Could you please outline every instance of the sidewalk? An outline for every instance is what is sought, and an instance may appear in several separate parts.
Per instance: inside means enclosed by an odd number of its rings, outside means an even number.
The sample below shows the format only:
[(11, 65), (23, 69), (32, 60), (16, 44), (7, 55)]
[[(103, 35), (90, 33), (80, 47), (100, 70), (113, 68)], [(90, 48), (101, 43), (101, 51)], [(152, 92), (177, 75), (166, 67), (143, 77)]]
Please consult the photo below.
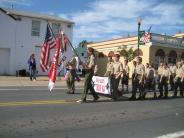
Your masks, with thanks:
[[(46, 86), (47, 88), (49, 81), (48, 77), (44, 76), (37, 77), (37, 81), (30, 81), (28, 77), (24, 77), (8, 76), (0, 76), (0, 87), (16, 86), (18, 87), (25, 86)], [(55, 85), (56, 86), (62, 86), (66, 87), (66, 81), (62, 79), (64, 78), (62, 76), (61, 80), (58, 80), (57, 78)], [(76, 81), (76, 88), (77, 86), (82, 87), (84, 84), (84, 78), (81, 78), (81, 81), (79, 82)]]

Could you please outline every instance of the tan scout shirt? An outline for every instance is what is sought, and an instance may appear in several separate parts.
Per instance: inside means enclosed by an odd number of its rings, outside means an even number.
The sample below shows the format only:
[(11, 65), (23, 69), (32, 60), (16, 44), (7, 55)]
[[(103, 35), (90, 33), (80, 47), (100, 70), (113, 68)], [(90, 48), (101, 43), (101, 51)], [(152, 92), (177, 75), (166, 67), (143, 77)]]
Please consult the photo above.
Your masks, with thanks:
[(113, 72), (113, 64), (115, 63), (111, 62), (109, 62), (107, 63), (106, 72), (104, 76), (108, 76), (112, 74)]
[(133, 66), (131, 69), (132, 74), (136, 73), (136, 66)]
[(126, 74), (129, 74), (130, 70), (129, 66), (127, 65), (124, 66), (124, 72), (125, 70)]
[(123, 72), (123, 66), (121, 62), (114, 62), (113, 67), (113, 74), (119, 74), (117, 73)]
[(168, 77), (172, 74), (171, 73), (169, 68), (165, 69), (163, 69), (161, 76), (164, 77)]
[(69, 69), (76, 69), (77, 62), (76, 58), (73, 57), (71, 60), (71, 61), (68, 62), (68, 65)]
[(172, 74), (176, 74), (177, 67), (176, 66), (172, 66), (171, 65), (170, 70)]
[(181, 66), (181, 68), (177, 68), (176, 71), (176, 77), (174, 78), (182, 78), (184, 74), (184, 70)]
[(184, 63), (182, 66), (183, 70), (184, 68)]
[(158, 75), (161, 75), (163, 71), (163, 67), (159, 67), (158, 70)]
[(95, 61), (95, 56), (93, 55), (91, 55), (88, 60), (87, 64), (88, 68), (93, 69), (94, 70), (96, 62)]
[(151, 79), (153, 79), (155, 76), (155, 69), (153, 68), (148, 68), (146, 74), (146, 78)]
[(149, 68), (145, 68), (145, 72), (146, 78), (149, 73), (150, 68), (148, 67)]
[(141, 65), (137, 65), (135, 69), (136, 73), (139, 75), (144, 75), (145, 73), (145, 68), (143, 64), (139, 64)]

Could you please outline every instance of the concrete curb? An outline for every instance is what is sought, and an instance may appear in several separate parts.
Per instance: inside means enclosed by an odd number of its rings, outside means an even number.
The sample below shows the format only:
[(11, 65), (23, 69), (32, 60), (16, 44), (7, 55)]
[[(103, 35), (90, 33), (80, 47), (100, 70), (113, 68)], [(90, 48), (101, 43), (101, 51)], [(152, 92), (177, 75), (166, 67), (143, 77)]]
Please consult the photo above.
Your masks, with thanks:
[[(49, 81), (48, 77), (39, 77), (38, 76), (37, 81), (30, 81), (28, 77), (23, 77), (7, 76), (0, 76), (0, 87), (9, 87), (13, 86), (11, 87), (15, 86), (19, 87), (26, 86), (46, 86), (47, 88)], [(57, 78), (55, 86), (65, 86), (66, 88), (66, 82), (62, 77), (61, 80), (58, 80)], [(83, 86), (84, 84), (84, 78), (81, 78), (81, 81), (79, 82), (76, 81), (75, 85), (78, 86)]]

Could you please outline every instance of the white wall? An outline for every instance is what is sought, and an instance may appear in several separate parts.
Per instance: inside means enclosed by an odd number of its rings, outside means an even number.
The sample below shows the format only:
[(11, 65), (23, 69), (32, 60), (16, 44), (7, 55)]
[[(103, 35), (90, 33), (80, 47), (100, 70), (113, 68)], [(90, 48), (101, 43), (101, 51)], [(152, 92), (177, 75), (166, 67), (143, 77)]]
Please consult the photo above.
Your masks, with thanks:
[[(31, 54), (36, 52), (36, 46), (42, 46), (44, 41), (46, 29), (47, 22), (45, 20), (39, 19), (33, 19), (41, 21), (40, 30), (40, 36), (31, 36), (31, 32), (32, 22), (33, 18), (25, 17), (21, 17), (21, 21), (17, 21), (13, 19), (1, 11), (0, 12), (0, 30), (1, 34), (0, 41), (0, 48), (10, 48), (10, 54), (9, 69), (8, 74), (13, 75), (15, 75), (16, 71), (20, 69), (24, 69), (28, 70), (28, 66), (27, 61), (29, 57)], [(63, 29), (68, 36), (72, 42), (73, 28), (68, 28), (66, 23), (61, 23), (64, 29)], [(37, 67), (39, 67), (39, 58), (37, 61)], [(42, 54), (40, 53), (39, 55), (35, 55), (38, 57)], [(39, 73), (43, 75), (45, 73)], [(2, 74), (0, 71), (0, 75)]]

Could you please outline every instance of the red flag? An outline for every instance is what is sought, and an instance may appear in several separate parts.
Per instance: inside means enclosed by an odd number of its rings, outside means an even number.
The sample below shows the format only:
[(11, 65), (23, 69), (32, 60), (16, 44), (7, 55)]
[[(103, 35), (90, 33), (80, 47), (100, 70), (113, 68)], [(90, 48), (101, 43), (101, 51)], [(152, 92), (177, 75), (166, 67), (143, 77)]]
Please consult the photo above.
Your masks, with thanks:
[(56, 46), (56, 40), (55, 40), (53, 35), (52, 34), (48, 23), (47, 26), (47, 27), (45, 39), (44, 43), (42, 47), (42, 51), (41, 55), (40, 66), (43, 72), (47, 71), (49, 66), (50, 52), (50, 50)]
[(53, 89), (56, 79), (56, 75), (58, 63), (59, 54), (61, 49), (61, 33), (58, 34), (58, 39), (56, 45), (56, 49), (53, 60), (51, 66), (49, 74), (49, 83), (48, 87), (50, 91)]

